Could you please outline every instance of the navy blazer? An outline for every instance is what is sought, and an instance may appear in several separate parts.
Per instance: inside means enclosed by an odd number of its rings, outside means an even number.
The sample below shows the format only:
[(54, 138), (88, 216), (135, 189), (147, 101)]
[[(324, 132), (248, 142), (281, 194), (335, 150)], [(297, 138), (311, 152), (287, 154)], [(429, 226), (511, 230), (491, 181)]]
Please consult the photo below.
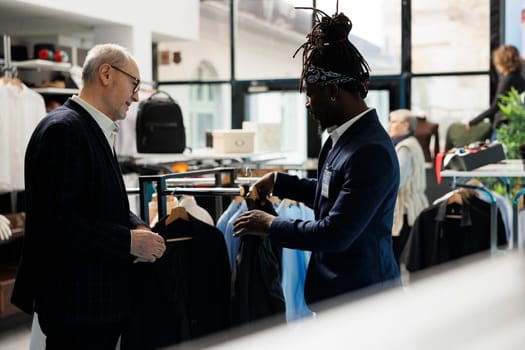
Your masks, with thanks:
[(132, 259), (130, 252), (130, 229), (144, 223), (130, 211), (126, 191), (118, 163), (102, 131), (92, 116), (70, 98), (65, 104), (48, 114), (39, 124), (33, 133), (26, 151), (25, 164), (26, 220), (23, 250), (12, 297), (12, 303), (29, 314), (34, 310), (44, 317), (62, 319), (72, 322), (112, 322), (121, 320), (128, 307), (129, 275)]
[[(275, 184), (273, 195), (298, 200), (314, 208), (315, 221), (291, 220), (277, 217), (273, 222), (271, 228), (271, 236), (273, 240), (286, 247), (312, 251), (305, 284), (305, 299), (309, 304), (354, 290), (398, 279), (399, 273), (392, 247), (391, 233), (394, 209), (399, 183), (399, 165), (392, 141), (379, 121), (375, 110), (371, 110), (345, 131), (329, 153), (326, 144), (321, 152), (317, 179), (300, 179), (295, 176), (279, 173)], [(328, 183), (328, 197), (322, 194), (323, 175)], [(328, 178), (325, 171), (329, 171), (332, 175)]]

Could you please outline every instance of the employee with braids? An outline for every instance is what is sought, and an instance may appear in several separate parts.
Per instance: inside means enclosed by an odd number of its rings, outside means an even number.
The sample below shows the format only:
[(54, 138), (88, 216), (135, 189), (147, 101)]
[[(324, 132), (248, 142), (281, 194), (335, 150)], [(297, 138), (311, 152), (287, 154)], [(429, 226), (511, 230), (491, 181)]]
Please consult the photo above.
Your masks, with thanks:
[(330, 16), (314, 8), (317, 17), (313, 30), (307, 36), (307, 40), (297, 51), (303, 49), (303, 68), (301, 78), (301, 91), (305, 89), (307, 96), (306, 106), (323, 129), (327, 130), (330, 136), (323, 146), (319, 156), (317, 179), (300, 178), (284, 173), (270, 173), (259, 179), (253, 186), (261, 199), (270, 194), (303, 202), (312, 207), (315, 213), (315, 221), (291, 220), (273, 216), (258, 210), (249, 211), (239, 217), (234, 225), (235, 236), (252, 235), (269, 236), (272, 241), (284, 247), (312, 251), (305, 284), (305, 299), (310, 306), (316, 302), (367, 287), (380, 288), (399, 284), (399, 272), (393, 252), (391, 234), (394, 210), (399, 183), (399, 167), (392, 141), (379, 121), (375, 109), (368, 107), (364, 100), (368, 91), (369, 67), (365, 59), (348, 39), (352, 24), (348, 17), (341, 12)]

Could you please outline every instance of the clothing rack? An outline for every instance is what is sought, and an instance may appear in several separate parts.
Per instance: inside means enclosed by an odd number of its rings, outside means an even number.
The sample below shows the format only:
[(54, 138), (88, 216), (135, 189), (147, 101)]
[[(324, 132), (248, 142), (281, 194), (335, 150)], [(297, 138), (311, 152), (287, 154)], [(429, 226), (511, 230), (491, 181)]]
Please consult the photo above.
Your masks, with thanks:
[(520, 198), (525, 195), (525, 189), (521, 189), (516, 195), (513, 201), (513, 233), (512, 246), (514, 249), (518, 249), (521, 251), (523, 251), (525, 247), (523, 246), (518, 247), (518, 224), (519, 210), (518, 206)]
[[(142, 219), (149, 223), (149, 198), (148, 193), (149, 187), (152, 183), (157, 194), (157, 205), (159, 218), (167, 215), (167, 208), (165, 200), (165, 195), (181, 194), (203, 196), (215, 196), (215, 209), (216, 213), (222, 213), (222, 201), (221, 196), (230, 196), (241, 195), (241, 188), (237, 187), (233, 187), (235, 177), (238, 168), (222, 167), (217, 168), (159, 175), (147, 175), (139, 177), (139, 186), (138, 193), (140, 197), (140, 214)], [(203, 175), (214, 175), (214, 180), (213, 187), (168, 187), (168, 183), (170, 179), (189, 179)], [(132, 194), (137, 192), (135, 189), (127, 190), (128, 194)]]
[(501, 250), (497, 248), (498, 244), (497, 221), (497, 204), (496, 199), (492, 192), (486, 188), (482, 186), (474, 186), (472, 185), (455, 183), (454, 181), (453, 187), (458, 187), (476, 190), (482, 191), (487, 194), (490, 199), (490, 250), (492, 256), (496, 255), (502, 252)]

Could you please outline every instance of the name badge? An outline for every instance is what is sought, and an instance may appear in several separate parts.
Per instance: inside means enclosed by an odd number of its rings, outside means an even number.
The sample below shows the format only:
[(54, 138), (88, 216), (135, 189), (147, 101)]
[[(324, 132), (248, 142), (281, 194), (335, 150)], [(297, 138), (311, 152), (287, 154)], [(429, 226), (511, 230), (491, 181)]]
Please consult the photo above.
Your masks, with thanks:
[(321, 193), (323, 197), (328, 198), (329, 198), (329, 187), (331, 175), (332, 173), (331, 168), (329, 165), (324, 171), (322, 178), (322, 182)]

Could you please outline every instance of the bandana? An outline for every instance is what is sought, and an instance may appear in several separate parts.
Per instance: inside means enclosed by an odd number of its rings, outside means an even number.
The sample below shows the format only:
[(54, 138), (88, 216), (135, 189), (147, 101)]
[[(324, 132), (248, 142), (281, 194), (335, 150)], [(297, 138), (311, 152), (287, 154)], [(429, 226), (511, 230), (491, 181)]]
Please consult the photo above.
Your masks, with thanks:
[(336, 84), (352, 82), (356, 82), (361, 83), (361, 81), (357, 79), (350, 77), (346, 76), (342, 74), (326, 70), (320, 67), (314, 65), (310, 65), (305, 75), (305, 81), (309, 84), (313, 84), (321, 86), (325, 86), (331, 84)]

